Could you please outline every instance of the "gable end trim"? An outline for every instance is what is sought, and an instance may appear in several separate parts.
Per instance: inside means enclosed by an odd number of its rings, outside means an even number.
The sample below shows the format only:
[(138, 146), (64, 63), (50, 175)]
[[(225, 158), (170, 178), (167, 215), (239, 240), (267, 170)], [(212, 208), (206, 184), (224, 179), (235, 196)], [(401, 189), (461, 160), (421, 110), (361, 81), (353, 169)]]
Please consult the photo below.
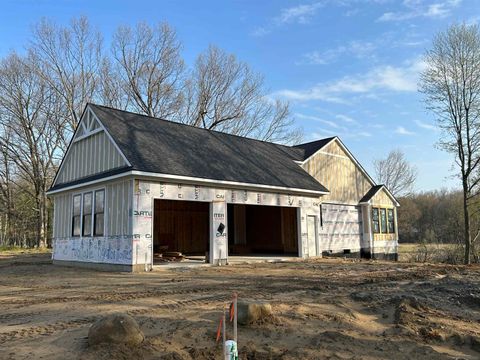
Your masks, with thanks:
[(321, 153), (332, 156), (338, 156), (338, 155), (327, 153), (326, 152), (321, 149), (323, 149), (334, 141), (337, 141), (340, 147), (345, 151), (347, 155), (367, 178), (373, 187), (377, 184), (376, 183), (373, 179), (367, 172), (360, 163), (343, 143), (338, 136), (336, 136), (333, 138), (323, 146), (320, 148), (313, 154), (302, 162), (302, 165), (306, 164), (309, 161), (315, 156), (320, 153)]
[[(66, 151), (63, 157), (59, 167), (52, 182), (51, 187), (52, 188), (56, 186), (57, 179), (63, 168), (68, 155), (70, 152), (73, 144), (78, 141), (82, 140), (90, 136), (103, 131), (119, 153), (128, 166), (131, 167), (131, 164), (113, 139), (109, 132), (90, 107), (90, 104), (87, 104), (80, 118), (80, 121), (77, 126), (73, 134)], [(84, 130), (83, 122), (88, 112), (91, 114), (98, 123), (100, 128), (93, 131), (87, 134), (80, 136), (77, 139), (76, 136), (81, 126)]]

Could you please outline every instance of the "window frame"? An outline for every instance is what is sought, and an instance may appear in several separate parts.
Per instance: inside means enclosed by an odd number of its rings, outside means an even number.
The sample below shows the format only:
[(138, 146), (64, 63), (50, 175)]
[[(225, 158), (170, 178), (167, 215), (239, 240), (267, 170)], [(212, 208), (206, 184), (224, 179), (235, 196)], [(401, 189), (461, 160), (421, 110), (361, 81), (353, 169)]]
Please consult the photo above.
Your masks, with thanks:
[[(82, 232), (83, 212), (83, 194), (79, 193), (81, 194), (76, 193), (78, 194), (73, 194), (72, 199), (71, 214), (70, 218), (71, 222), (71, 236), (77, 238), (82, 237)], [(80, 199), (80, 213), (77, 215), (74, 214), (75, 198), (77, 197), (81, 198)], [(79, 233), (77, 234), (74, 233), (74, 217), (79, 217), (80, 224), (79, 229)]]
[[(380, 214), (379, 218), (380, 224), (380, 233), (384, 234), (388, 234), (387, 214), (386, 208), (380, 208)], [(384, 220), (383, 222), (382, 213), (385, 214)], [(385, 231), (383, 231), (384, 229), (385, 227)]]
[[(381, 233), (380, 220), (380, 208), (376, 207), (372, 207), (372, 230), (373, 234), (379, 234)], [(374, 213), (375, 209), (377, 212), (377, 220), (375, 220)], [(378, 229), (377, 232), (375, 228), (375, 224), (376, 222), (378, 226), (377, 229)]]
[[(101, 187), (97, 188), (93, 188), (79, 192), (72, 193), (72, 206), (70, 207), (71, 213), (70, 219), (71, 223), (71, 237), (78, 238), (87, 238), (104, 237), (106, 233), (105, 228), (107, 221), (106, 202), (106, 198), (107, 194), (106, 187)], [(103, 216), (104, 214), (103, 235), (95, 235), (94, 231), (95, 231), (94, 225), (95, 217), (95, 194), (100, 191), (104, 192)], [(91, 216), (91, 231), (90, 236), (84, 236), (83, 233), (84, 214), (83, 216), (84, 194), (92, 193), (92, 208), (90, 216)], [(73, 235), (73, 224), (74, 200), (76, 196), (80, 196), (80, 235)]]
[[(93, 209), (93, 191), (87, 191), (82, 194), (82, 222), (81, 227), (82, 237), (92, 237), (93, 235), (92, 229), (93, 231), (92, 223), (93, 217), (92, 219)], [(85, 213), (85, 199), (89, 194), (90, 196), (90, 213)], [(85, 225), (85, 218), (86, 216), (90, 216), (90, 227), (88, 235), (85, 235), (85, 231), (87, 230), (84, 225)]]
[[(387, 221), (387, 233), (391, 234), (395, 234), (395, 209), (393, 208), (387, 208), (387, 215), (386, 213)], [(390, 223), (392, 224), (392, 231), (390, 231)], [(389, 214), (391, 213), (392, 216), (390, 221)]]
[[(105, 235), (105, 210), (106, 192), (104, 188), (102, 189), (98, 189), (93, 191), (92, 212), (92, 236), (95, 237), (101, 237)], [(96, 215), (97, 215), (102, 213), (103, 217), (103, 226), (102, 233), (97, 235), (96, 230), (96, 221), (97, 223)], [(101, 193), (99, 192), (103, 192), (103, 201), (102, 212), (96, 212), (97, 202), (97, 193)]]

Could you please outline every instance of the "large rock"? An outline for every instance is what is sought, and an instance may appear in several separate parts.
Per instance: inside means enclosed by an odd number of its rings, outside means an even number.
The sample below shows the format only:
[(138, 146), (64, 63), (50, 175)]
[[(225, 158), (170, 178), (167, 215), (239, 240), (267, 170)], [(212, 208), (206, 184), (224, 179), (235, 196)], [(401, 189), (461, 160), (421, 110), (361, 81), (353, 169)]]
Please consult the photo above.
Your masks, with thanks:
[(238, 311), (238, 323), (242, 325), (246, 325), (258, 322), (264, 320), (266, 320), (272, 316), (272, 308), (270, 304), (265, 302), (244, 301), (240, 301), (237, 303)]
[(108, 343), (123, 344), (133, 346), (137, 345), (143, 342), (144, 338), (144, 335), (136, 321), (131, 316), (124, 314), (111, 314), (95, 322), (90, 328), (88, 335), (88, 339), (89, 345), (94, 345), (102, 343)]

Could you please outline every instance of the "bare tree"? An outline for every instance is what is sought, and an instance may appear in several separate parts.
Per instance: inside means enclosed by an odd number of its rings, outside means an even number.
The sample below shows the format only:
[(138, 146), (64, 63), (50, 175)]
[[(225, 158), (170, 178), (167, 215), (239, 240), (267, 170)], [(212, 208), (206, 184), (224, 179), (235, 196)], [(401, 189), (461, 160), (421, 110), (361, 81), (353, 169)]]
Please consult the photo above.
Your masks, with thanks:
[(406, 196), (411, 194), (417, 177), (417, 169), (408, 162), (404, 154), (401, 150), (393, 150), (383, 159), (378, 159), (374, 160), (374, 169), (377, 179), (381, 184), (385, 184), (388, 189), (396, 196)]
[(98, 98), (99, 102), (106, 106), (124, 110), (127, 110), (132, 101), (129, 91), (125, 91), (123, 82), (119, 72), (115, 65), (108, 58), (104, 58), (100, 70), (99, 76), (100, 80), (100, 84)]
[(45, 246), (47, 239), (48, 215), (48, 203), (46, 192), (54, 173), (54, 166), (62, 143), (65, 130), (66, 115), (58, 98), (58, 94), (37, 73), (32, 71), (31, 62), (35, 60), (31, 58), (22, 59), (17, 54), (11, 54), (0, 63), (0, 111), (2, 115), (0, 119), (3, 131), (0, 135), (0, 148), (8, 159), (15, 164), (16, 172), (16, 179), (10, 179), (33, 199), (36, 218), (37, 246)]
[(446, 31), (440, 33), (434, 38), (432, 48), (426, 53), (425, 58), (427, 66), (421, 77), (421, 90), (425, 96), (427, 109), (432, 111), (442, 132), (442, 136), (439, 142), (439, 146), (455, 156), (455, 160), (459, 170), (459, 176), (462, 184), (465, 240), (465, 251), (464, 262), (469, 265), (471, 258), (471, 223), (470, 205), (477, 193), (477, 189), (480, 181), (479, 171), (480, 157), (480, 97), (480, 32), (477, 25), (470, 25), (463, 24), (450, 26)]
[(162, 24), (152, 27), (144, 23), (139, 23), (135, 29), (128, 26), (119, 27), (113, 37), (112, 48), (113, 56), (118, 77), (122, 82), (121, 88), (131, 101), (134, 109), (146, 115), (167, 118), (171, 118), (177, 115), (182, 103), (182, 93), (184, 64), (180, 54), (181, 45), (177, 38), (175, 31), (167, 24)]
[[(0, 222), (1, 231), (0, 236), (0, 244), (11, 244), (13, 208), (14, 201), (13, 200), (13, 189), (14, 165), (9, 155), (8, 149), (10, 146), (11, 138), (9, 129), (4, 129), (0, 132), (4, 140), (0, 142), (0, 201), (2, 212)], [(2, 117), (1, 112), (0, 114), (0, 120)]]
[(62, 27), (45, 19), (41, 20), (34, 28), (33, 37), (29, 49), (30, 55), (33, 60), (29, 63), (44, 82), (57, 93), (59, 99), (68, 113), (69, 127), (72, 132), (76, 127), (86, 103), (93, 100), (99, 88), (99, 71), (103, 60), (102, 51), (102, 38), (99, 32), (93, 29), (86, 17), (73, 18), (69, 26)]
[(296, 129), (292, 129), (293, 123), (290, 117), (288, 104), (278, 100), (274, 101), (267, 98), (264, 87), (263, 77), (253, 71), (246, 63), (238, 61), (233, 54), (228, 54), (215, 46), (210, 46), (207, 51), (198, 57), (191, 78), (187, 83), (187, 93), (184, 111), (184, 118), (179, 120), (199, 127), (226, 132), (242, 136), (249, 136), (264, 140), (284, 142), (294, 142), (300, 138), (300, 132)]

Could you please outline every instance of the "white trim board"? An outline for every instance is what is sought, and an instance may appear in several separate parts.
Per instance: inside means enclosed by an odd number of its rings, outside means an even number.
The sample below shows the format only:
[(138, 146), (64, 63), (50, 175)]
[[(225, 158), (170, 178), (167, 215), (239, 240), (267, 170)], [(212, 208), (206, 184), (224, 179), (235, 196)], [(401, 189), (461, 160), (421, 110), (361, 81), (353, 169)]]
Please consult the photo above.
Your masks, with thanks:
[(289, 193), (315, 197), (328, 194), (328, 192), (309, 190), (296, 188), (292, 188), (259, 184), (254, 184), (231, 181), (218, 180), (192, 177), (140, 171), (135, 170), (131, 170), (122, 173), (79, 184), (78, 184), (47, 192), (48, 195), (52, 195), (58, 193), (92, 185), (111, 180), (123, 177), (131, 176), (149, 179), (163, 180), (167, 181), (188, 183), (220, 187), (226, 187), (230, 186), (247, 189), (276, 192)]

